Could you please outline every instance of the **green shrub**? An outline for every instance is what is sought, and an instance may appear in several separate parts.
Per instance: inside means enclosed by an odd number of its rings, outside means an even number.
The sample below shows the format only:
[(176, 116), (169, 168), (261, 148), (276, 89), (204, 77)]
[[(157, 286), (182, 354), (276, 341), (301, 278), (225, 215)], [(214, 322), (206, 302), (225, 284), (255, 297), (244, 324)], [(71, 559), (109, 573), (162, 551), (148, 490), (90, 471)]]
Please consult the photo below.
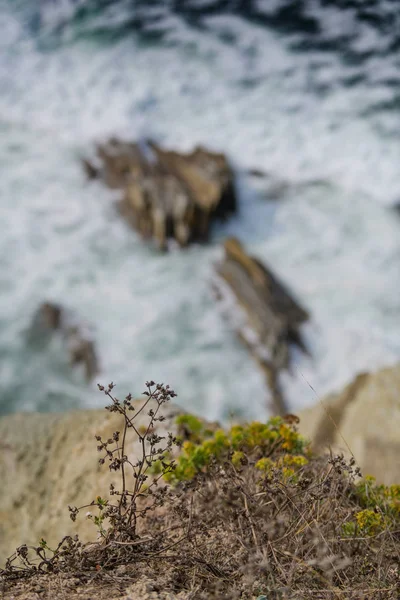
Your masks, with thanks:
[[(293, 425), (278, 417), (271, 418), (266, 423), (254, 422), (232, 426), (228, 431), (218, 429), (213, 431), (198, 418), (188, 415), (182, 415), (177, 418), (178, 427), (184, 425), (188, 439), (182, 442), (181, 451), (176, 461), (175, 468), (164, 476), (169, 483), (191, 480), (197, 473), (206, 472), (212, 461), (222, 462), (229, 460), (237, 468), (249, 463), (254, 465), (261, 471), (265, 471), (275, 468), (282, 468), (288, 477), (294, 475), (296, 470), (307, 464), (310, 453), (308, 441), (300, 435)], [(158, 465), (153, 472), (159, 472), (162, 466)]]
[(362, 509), (355, 513), (355, 519), (343, 524), (343, 532), (345, 536), (366, 535), (372, 536), (386, 529), (394, 528), (400, 519), (400, 485), (396, 485), (386, 486), (382, 484), (377, 484), (375, 478), (371, 476), (366, 476), (354, 485), (353, 496)]

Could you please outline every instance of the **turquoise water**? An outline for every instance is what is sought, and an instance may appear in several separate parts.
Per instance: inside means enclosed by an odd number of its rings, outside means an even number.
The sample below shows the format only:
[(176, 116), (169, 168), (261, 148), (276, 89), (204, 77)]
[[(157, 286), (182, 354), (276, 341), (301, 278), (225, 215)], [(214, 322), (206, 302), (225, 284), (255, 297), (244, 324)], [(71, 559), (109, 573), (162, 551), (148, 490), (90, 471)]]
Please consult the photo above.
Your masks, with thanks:
[[(391, 364), (400, 360), (399, 312), (400, 215), (390, 207), (400, 199), (399, 32), (400, 7), (394, 2), (369, 2), (364, 9), (354, 2), (169, 2), (81, 2), (0, 0), (0, 329), (0, 411), (55, 410), (104, 405), (94, 383), (87, 387), (80, 372), (70, 372), (61, 343), (55, 338), (48, 347), (36, 348), (28, 345), (26, 333), (35, 309), (44, 298), (65, 304), (93, 326), (101, 367), (100, 382), (116, 381), (121, 392), (140, 393), (147, 378), (173, 385), (183, 406), (212, 418), (227, 418), (232, 411), (249, 417), (264, 416), (268, 396), (257, 368), (226, 322), (210, 291), (214, 262), (222, 256), (219, 243), (227, 234), (238, 235), (246, 247), (272, 267), (310, 311), (313, 319), (303, 329), (313, 357), (295, 354), (292, 373), (283, 375), (283, 384), (293, 410), (316, 401), (308, 382), (322, 395), (347, 383), (359, 371)], [(86, 182), (78, 160), (111, 134), (130, 139), (150, 136), (168, 146), (187, 151), (199, 142), (226, 152), (237, 170), (240, 212), (233, 220), (214, 229), (210, 245), (162, 255), (142, 243), (115, 212), (115, 194), (97, 182)], [(271, 176), (258, 182), (245, 174), (247, 168), (263, 169)]]

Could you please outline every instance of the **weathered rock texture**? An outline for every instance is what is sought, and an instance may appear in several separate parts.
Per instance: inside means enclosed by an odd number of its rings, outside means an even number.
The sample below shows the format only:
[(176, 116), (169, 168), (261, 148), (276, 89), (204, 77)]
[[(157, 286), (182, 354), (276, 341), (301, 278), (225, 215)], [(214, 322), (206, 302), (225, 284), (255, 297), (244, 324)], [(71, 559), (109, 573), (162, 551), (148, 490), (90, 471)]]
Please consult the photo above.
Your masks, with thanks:
[[(120, 211), (131, 225), (145, 238), (154, 238), (161, 249), (166, 249), (168, 239), (175, 239), (181, 247), (186, 246), (191, 242), (207, 240), (211, 223), (216, 218), (225, 218), (236, 210), (236, 202), (233, 175), (226, 158), (223, 154), (213, 153), (201, 147), (188, 154), (166, 151), (153, 142), (141, 143), (124, 143), (114, 139), (97, 148), (102, 164), (101, 173), (106, 184), (113, 188), (123, 188), (123, 197), (119, 205)], [(84, 169), (91, 178), (96, 175), (96, 168), (87, 161), (84, 161)]]
[(331, 395), (319, 402), (315, 406), (300, 413), (300, 431), (311, 439), (315, 450), (321, 452), (331, 447), (336, 451), (341, 451), (349, 458), (352, 452), (364, 475), (374, 475), (380, 483), (391, 484), (400, 483), (400, 365), (372, 373), (362, 373), (340, 393)]
[(29, 334), (29, 339), (42, 338), (49, 334), (56, 332), (61, 334), (65, 342), (71, 366), (72, 365), (83, 365), (86, 377), (89, 382), (99, 371), (97, 358), (93, 339), (87, 326), (82, 323), (69, 311), (57, 304), (48, 302), (43, 302), (35, 314)]
[[(82, 506), (91, 502), (98, 495), (108, 499), (110, 483), (119, 484), (119, 474), (109, 471), (107, 464), (100, 466), (98, 462), (100, 456), (94, 436), (99, 434), (106, 441), (115, 430), (122, 431), (122, 418), (103, 410), (90, 410), (61, 414), (18, 414), (2, 417), (0, 421), (0, 480), (2, 493), (0, 508), (0, 567), (16, 547), (24, 543), (37, 545), (42, 536), (51, 548), (66, 535), (72, 535), (79, 531), (80, 538), (87, 541), (96, 539), (96, 529), (92, 522), (86, 519), (84, 510), (74, 524), (69, 517), (68, 505)], [(162, 414), (167, 418), (161, 423), (157, 423), (157, 432), (162, 435), (169, 431), (176, 433), (175, 417), (184, 411), (173, 405), (168, 404), (163, 407)], [(139, 446), (134, 435), (129, 440), (127, 448), (130, 459), (139, 456)], [(147, 409), (138, 415), (136, 423), (138, 427), (148, 425)], [(139, 400), (135, 405), (142, 405), (143, 401)]]
[(217, 267), (217, 273), (229, 288), (217, 281), (215, 287), (218, 297), (225, 299), (230, 289), (243, 312), (243, 319), (238, 318), (234, 324), (240, 337), (247, 346), (264, 371), (272, 394), (273, 410), (281, 414), (288, 412), (282, 392), (279, 385), (278, 376), (281, 370), (290, 367), (290, 344), (295, 343), (304, 349), (299, 329), (300, 325), (308, 319), (308, 314), (292, 297), (286, 288), (282, 285), (271, 271), (255, 258), (248, 255), (237, 239), (229, 238), (224, 242), (225, 258)]

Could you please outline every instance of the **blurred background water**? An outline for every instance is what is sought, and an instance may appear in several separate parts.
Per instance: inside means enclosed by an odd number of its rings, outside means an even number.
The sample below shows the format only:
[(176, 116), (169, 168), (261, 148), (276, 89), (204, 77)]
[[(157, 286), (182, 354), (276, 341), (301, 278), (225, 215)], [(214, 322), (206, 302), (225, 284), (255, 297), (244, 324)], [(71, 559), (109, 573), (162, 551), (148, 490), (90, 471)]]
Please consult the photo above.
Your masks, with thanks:
[[(148, 378), (173, 385), (183, 406), (211, 418), (227, 418), (232, 412), (247, 417), (265, 417), (267, 393), (260, 371), (223, 318), (209, 288), (215, 262), (221, 255), (220, 241), (227, 235), (237, 235), (251, 252), (266, 262), (311, 312), (312, 320), (303, 328), (312, 356), (295, 355), (293, 371), (284, 376), (284, 387), (293, 411), (317, 400), (309, 382), (319, 395), (340, 388), (361, 370), (373, 370), (400, 360), (399, 313), (400, 214), (392, 207), (400, 200), (400, 4), (395, 0), (186, 0), (147, 1), (119, 0), (0, 0), (0, 414), (23, 410), (59, 410), (104, 405), (94, 383), (88, 387), (79, 372), (72, 372), (57, 338), (46, 348), (28, 346), (26, 333), (37, 306), (45, 299), (63, 303), (93, 325), (101, 367), (98, 382), (117, 381), (119, 393), (141, 393)], [(86, 182), (79, 159), (112, 134), (128, 140), (150, 137), (169, 147), (185, 151), (200, 143), (227, 153), (238, 174), (239, 214), (229, 222), (214, 228), (211, 244), (160, 254), (142, 242), (115, 211), (115, 194), (98, 182)], [(267, 171), (270, 177), (257, 181), (245, 174), (250, 167)]]

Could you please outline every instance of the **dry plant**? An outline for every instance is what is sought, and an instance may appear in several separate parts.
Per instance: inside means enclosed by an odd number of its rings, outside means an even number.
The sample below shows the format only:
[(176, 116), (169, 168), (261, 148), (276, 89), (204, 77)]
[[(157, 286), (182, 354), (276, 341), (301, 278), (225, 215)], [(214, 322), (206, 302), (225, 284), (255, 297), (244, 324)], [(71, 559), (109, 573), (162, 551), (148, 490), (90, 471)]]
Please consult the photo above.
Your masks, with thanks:
[[(162, 421), (161, 406), (176, 395), (169, 387), (148, 382), (144, 405), (134, 413), (130, 395), (121, 403), (112, 393), (113, 385), (101, 389), (112, 402), (106, 409), (123, 415), (124, 429), (105, 442), (97, 436), (100, 461), (120, 473), (120, 489), (111, 488), (112, 503), (99, 497), (83, 508), (70, 507), (71, 518), (75, 519), (80, 510), (90, 508), (98, 513), (86, 515), (95, 522), (98, 533), (97, 542), (84, 545), (76, 538), (66, 537), (51, 551), (44, 540), (38, 548), (19, 547), (0, 574), (5, 588), (14, 594), (23, 577), (26, 590), (41, 578), (66, 577), (83, 582), (96, 582), (99, 598), (105, 585), (112, 585), (122, 593), (122, 588), (135, 581), (150, 580), (156, 593), (184, 594), (188, 600), (218, 599), (301, 600), (386, 600), (398, 598), (400, 554), (400, 486), (378, 486), (372, 478), (362, 479), (354, 461), (346, 462), (341, 456), (313, 457), (305, 440), (297, 433), (297, 417), (274, 418), (267, 422), (236, 426), (227, 431), (211, 429), (190, 414), (179, 418), (182, 437), (161, 437), (155, 432), (157, 421)], [(127, 455), (126, 438), (128, 430), (135, 432), (141, 457), (133, 463)], [(136, 428), (135, 417), (146, 408), (149, 416), (148, 427), (143, 431)], [(177, 459), (173, 459), (173, 446), (181, 445)]]

